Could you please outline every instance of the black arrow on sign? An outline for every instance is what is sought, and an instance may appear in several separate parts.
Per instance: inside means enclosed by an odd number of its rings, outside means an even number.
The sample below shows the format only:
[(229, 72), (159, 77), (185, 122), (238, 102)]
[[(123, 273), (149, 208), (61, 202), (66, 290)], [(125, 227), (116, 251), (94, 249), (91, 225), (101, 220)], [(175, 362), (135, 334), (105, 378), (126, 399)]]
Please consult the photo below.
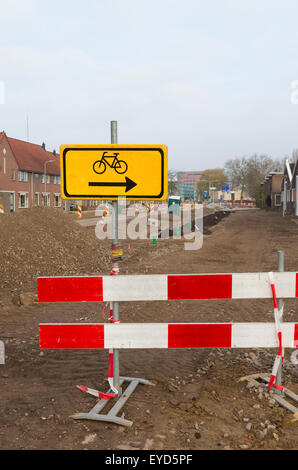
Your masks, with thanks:
[(89, 182), (89, 186), (94, 187), (102, 187), (100, 186), (109, 187), (126, 187), (126, 191), (124, 192), (127, 192), (134, 188), (136, 185), (137, 187), (137, 183), (136, 183), (127, 177), (126, 178), (126, 182), (119, 183), (115, 182)]

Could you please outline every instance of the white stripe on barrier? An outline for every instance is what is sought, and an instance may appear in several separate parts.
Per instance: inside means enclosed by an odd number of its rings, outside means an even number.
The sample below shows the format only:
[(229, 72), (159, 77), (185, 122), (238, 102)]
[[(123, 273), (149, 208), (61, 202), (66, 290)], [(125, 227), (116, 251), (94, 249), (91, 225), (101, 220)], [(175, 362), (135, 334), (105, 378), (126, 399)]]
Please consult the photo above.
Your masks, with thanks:
[(167, 275), (161, 275), (153, 276), (147, 275), (131, 276), (127, 276), (111, 277), (103, 276), (103, 301), (123, 301), (124, 299), (128, 301), (140, 301), (145, 299), (150, 301), (157, 300), (168, 300)]
[(123, 323), (116, 325), (109, 325), (105, 324), (104, 331), (105, 341), (104, 339), (105, 348), (110, 348), (119, 349), (125, 348), (129, 349), (133, 348), (137, 349), (148, 348), (155, 348), (160, 349), (168, 348), (168, 324), (156, 324), (152, 323), (138, 324)]
[(0, 341), (0, 365), (4, 365), (5, 363), (5, 349), (4, 342), (2, 341)]
[[(263, 323), (235, 323), (232, 327), (232, 347), (237, 348), (271, 348), (279, 346), (274, 323)], [(294, 331), (295, 323), (282, 323), (283, 342), (285, 347), (290, 348), (294, 348)]]
[[(236, 299), (249, 298), (272, 298), (272, 293), (270, 283), (268, 279), (268, 273), (238, 273), (232, 275), (232, 298)], [(296, 273), (290, 272), (284, 272), (282, 273), (274, 273), (276, 288), (277, 298), (296, 298)]]

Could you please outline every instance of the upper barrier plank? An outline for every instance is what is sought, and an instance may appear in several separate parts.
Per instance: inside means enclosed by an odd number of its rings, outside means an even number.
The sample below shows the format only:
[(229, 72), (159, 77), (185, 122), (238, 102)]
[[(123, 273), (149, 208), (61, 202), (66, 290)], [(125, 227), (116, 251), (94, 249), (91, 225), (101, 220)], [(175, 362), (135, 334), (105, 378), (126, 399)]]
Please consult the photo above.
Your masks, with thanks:
[[(54, 277), (48, 278), (41, 278), (37, 279), (38, 298), (39, 302), (88, 302), (174, 300), (225, 299), (244, 299), (273, 298), (269, 280), (268, 273), (243, 273), (227, 274), (222, 274), (159, 275), (113, 276)], [(296, 272), (286, 272), (282, 273), (274, 273), (274, 277), (277, 298), (293, 298), (298, 297), (298, 277)]]

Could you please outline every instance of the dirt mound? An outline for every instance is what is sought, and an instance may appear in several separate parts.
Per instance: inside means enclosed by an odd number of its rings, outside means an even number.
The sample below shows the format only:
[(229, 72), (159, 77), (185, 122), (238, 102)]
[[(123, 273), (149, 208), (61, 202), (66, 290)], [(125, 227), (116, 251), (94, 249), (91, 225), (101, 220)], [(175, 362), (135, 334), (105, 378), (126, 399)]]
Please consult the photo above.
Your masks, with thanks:
[(94, 231), (88, 231), (75, 222), (70, 215), (54, 209), (37, 207), (20, 213), (8, 214), (0, 218), (0, 246), (1, 252), (0, 275), (0, 288), (15, 293), (26, 290), (36, 291), (36, 280), (37, 276), (76, 275), (108, 273), (111, 263), (108, 249), (96, 237)]

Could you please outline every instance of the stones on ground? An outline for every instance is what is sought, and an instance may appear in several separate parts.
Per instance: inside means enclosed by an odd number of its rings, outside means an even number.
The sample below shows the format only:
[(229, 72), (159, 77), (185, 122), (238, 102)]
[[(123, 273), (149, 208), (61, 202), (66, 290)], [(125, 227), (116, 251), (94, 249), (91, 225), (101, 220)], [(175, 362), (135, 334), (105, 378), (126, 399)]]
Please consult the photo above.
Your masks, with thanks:
[(150, 438), (146, 439), (145, 446), (144, 444), (143, 450), (150, 450), (152, 448), (154, 440), (152, 439), (148, 439)]
[(179, 404), (178, 400), (174, 399), (170, 399), (169, 403), (174, 406), (175, 406), (175, 407), (179, 405)]
[(193, 407), (193, 403), (183, 402), (179, 404), (179, 408), (183, 411), (188, 411)]
[(83, 445), (89, 444), (93, 442), (94, 442), (95, 438), (96, 440), (97, 434), (90, 434), (85, 437), (85, 438), (82, 442)]
[(37, 301), (37, 297), (36, 294), (32, 293), (21, 293), (19, 297), (19, 303), (24, 306), (28, 306), (33, 304)]
[(251, 431), (252, 427), (252, 423), (247, 423), (245, 428), (246, 428), (247, 431)]
[(263, 440), (265, 436), (265, 433), (264, 432), (260, 430), (256, 430), (255, 433), (255, 437), (259, 440)]
[(171, 392), (175, 392), (179, 389), (178, 388), (177, 386), (173, 384), (169, 384), (168, 386), (168, 390)]

